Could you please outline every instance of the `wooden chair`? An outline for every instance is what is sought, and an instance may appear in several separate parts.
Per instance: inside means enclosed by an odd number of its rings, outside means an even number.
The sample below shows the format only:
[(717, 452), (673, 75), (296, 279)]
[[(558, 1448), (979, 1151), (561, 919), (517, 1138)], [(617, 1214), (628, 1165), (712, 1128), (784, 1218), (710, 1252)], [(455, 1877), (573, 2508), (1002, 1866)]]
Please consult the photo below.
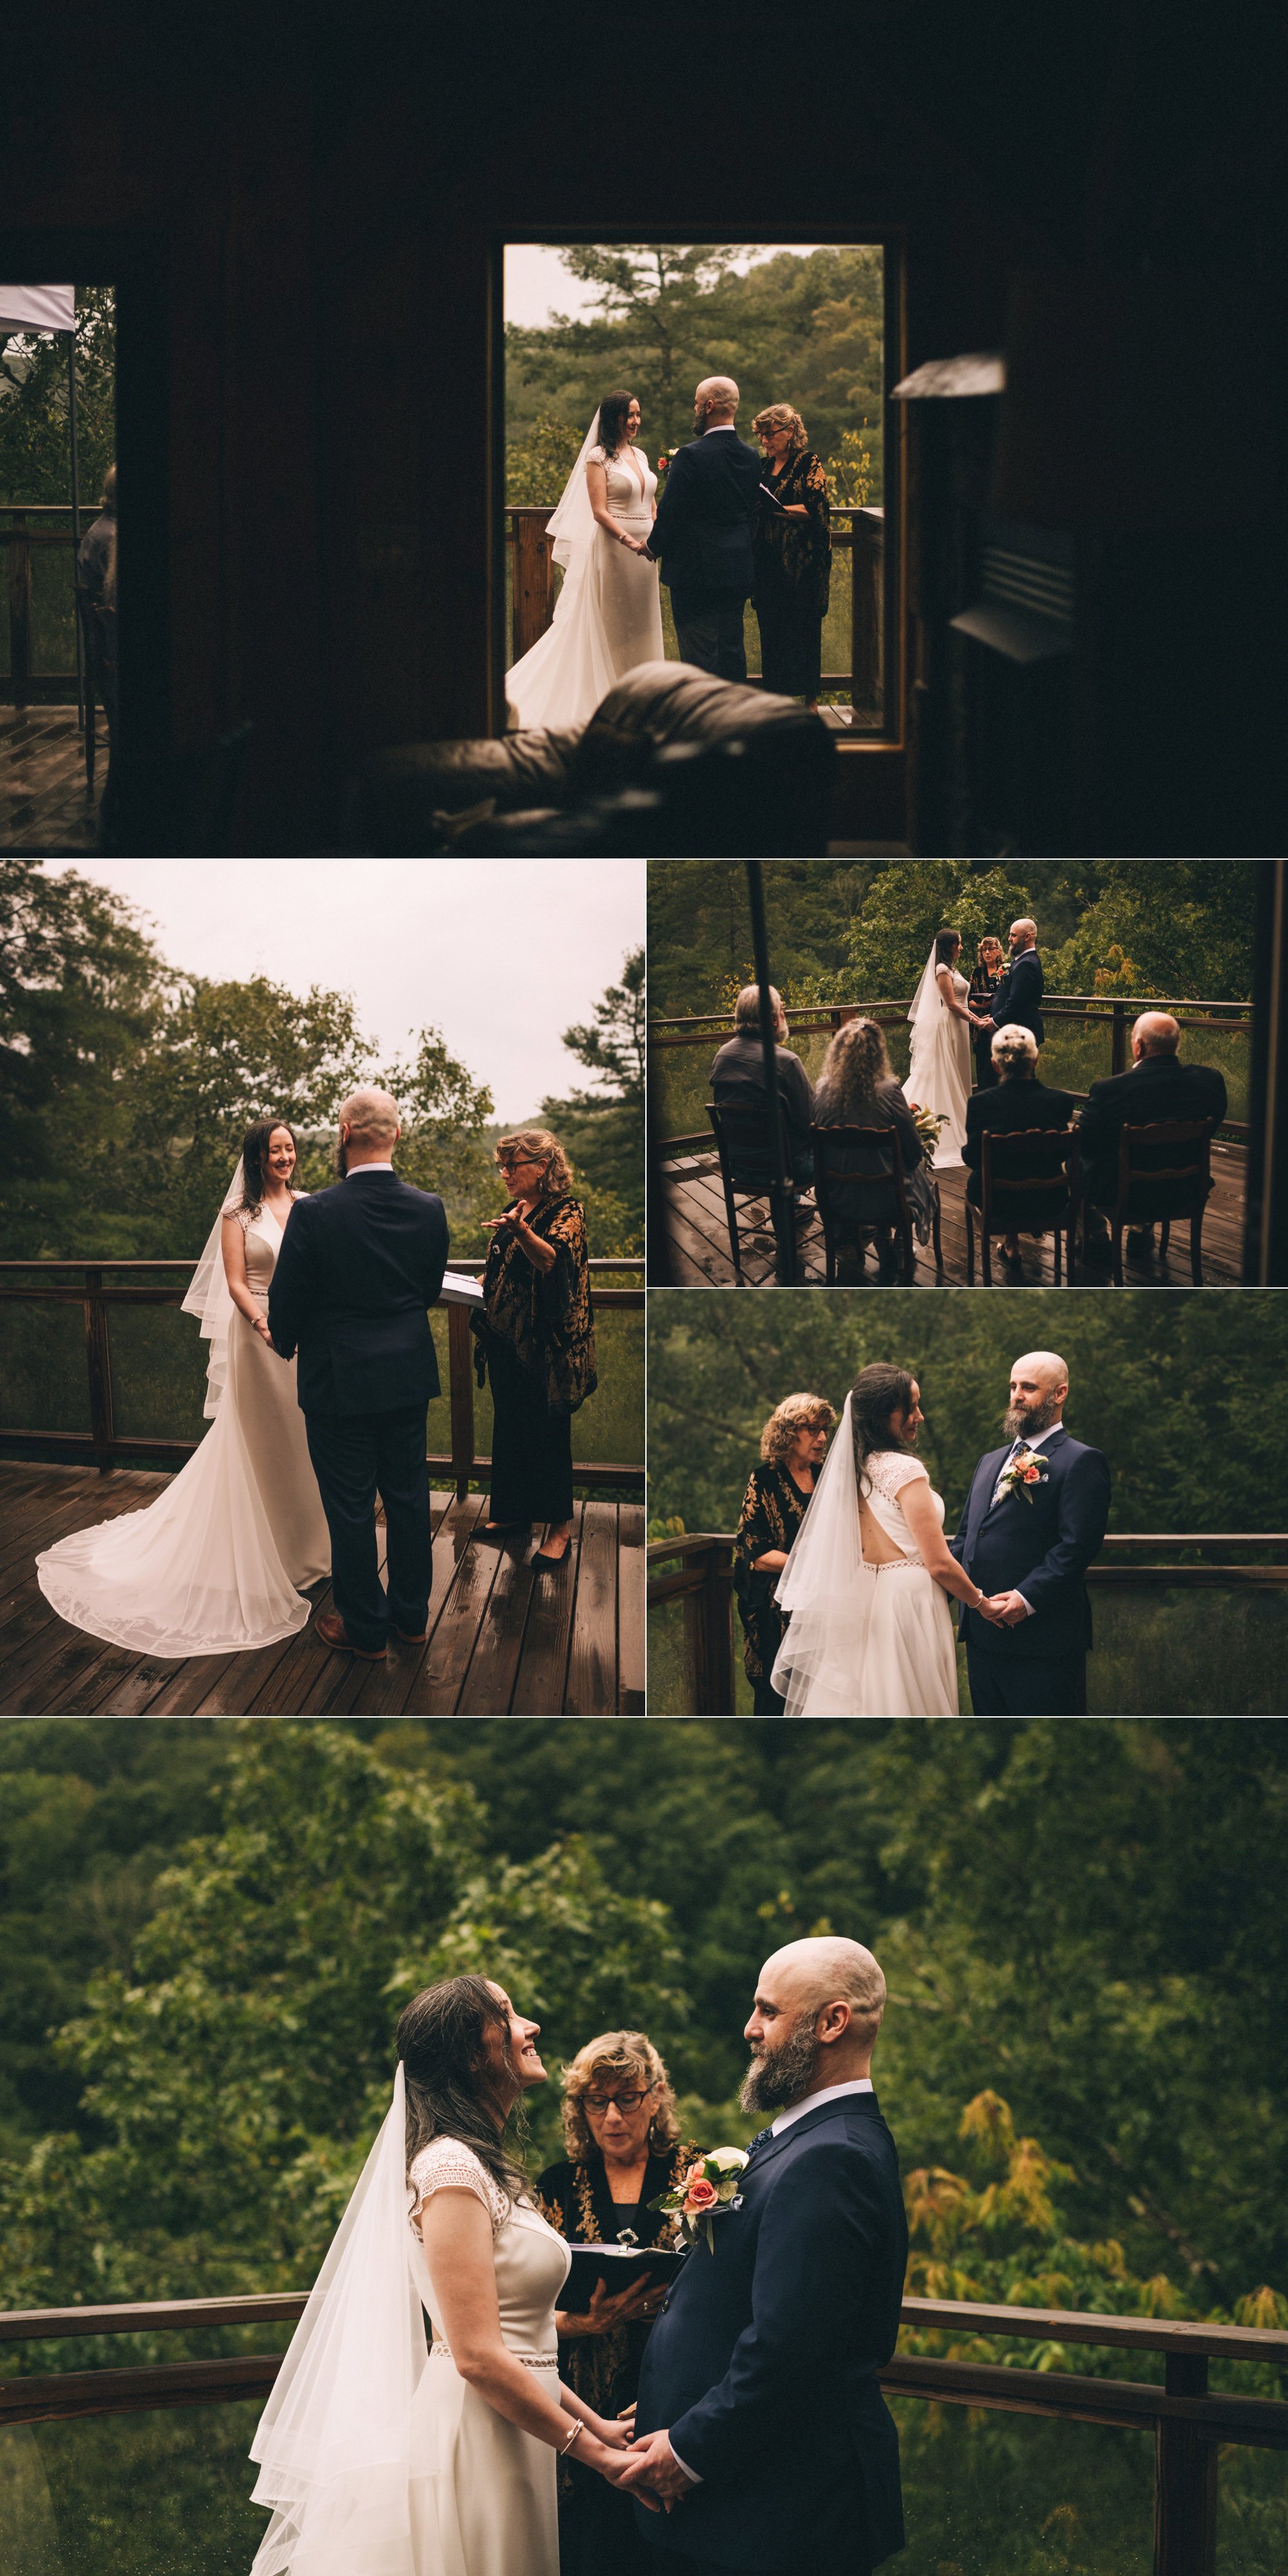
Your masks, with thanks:
[[(981, 1129), (980, 1205), (977, 1210), (966, 1197), (967, 1285), (975, 1284), (975, 1226), (980, 1228), (982, 1283), (992, 1285), (991, 1238), (994, 1234), (1053, 1232), (1055, 1282), (1062, 1285), (1062, 1228), (1067, 1238), (1068, 1282), (1074, 1282), (1078, 1199), (1078, 1142), (1076, 1130), (1045, 1128), (999, 1131)], [(1050, 1225), (1041, 1228), (1031, 1222), (1018, 1226), (1007, 1214), (1008, 1205), (1037, 1194), (1051, 1198)]]
[[(907, 1196), (900, 1135), (894, 1126), (811, 1126), (815, 1195), (824, 1234), (826, 1282), (835, 1284), (838, 1237), (858, 1236), (867, 1224), (887, 1228), (892, 1223), (888, 1212), (864, 1219), (863, 1199), (886, 1199), (893, 1187), (897, 1210), (893, 1226), (901, 1246), (903, 1284), (913, 1284), (915, 1265), (912, 1215)], [(871, 1176), (837, 1167), (834, 1157), (855, 1147), (882, 1156), (887, 1168)], [(927, 1173), (933, 1197), (932, 1234), (937, 1278), (943, 1277), (939, 1189), (932, 1174)]]
[[(1122, 1239), (1124, 1228), (1161, 1222), (1159, 1256), (1166, 1260), (1172, 1217), (1189, 1217), (1192, 1280), (1197, 1287), (1203, 1284), (1201, 1261), (1203, 1217), (1211, 1186), (1210, 1147), (1217, 1120), (1161, 1121), (1139, 1126), (1124, 1125), (1119, 1133), (1117, 1196), (1108, 1214), (1111, 1234), (1114, 1284), (1124, 1286)], [(1164, 1218), (1148, 1213), (1148, 1195), (1157, 1184), (1177, 1193), (1180, 1203)], [(1168, 1158), (1163, 1165), (1139, 1161), (1141, 1154), (1162, 1153)]]
[[(756, 1104), (711, 1106), (706, 1109), (717, 1146), (732, 1261), (736, 1284), (745, 1284), (741, 1264), (737, 1207), (739, 1198), (744, 1202), (769, 1195), (769, 1130), (764, 1108)], [(780, 1100), (778, 1104), (781, 1126), (784, 1167), (788, 1175), (788, 1202), (793, 1224), (796, 1212), (796, 1184), (791, 1180), (792, 1158), (786, 1121)], [(741, 1181), (734, 1176), (749, 1165), (765, 1167), (763, 1181)]]

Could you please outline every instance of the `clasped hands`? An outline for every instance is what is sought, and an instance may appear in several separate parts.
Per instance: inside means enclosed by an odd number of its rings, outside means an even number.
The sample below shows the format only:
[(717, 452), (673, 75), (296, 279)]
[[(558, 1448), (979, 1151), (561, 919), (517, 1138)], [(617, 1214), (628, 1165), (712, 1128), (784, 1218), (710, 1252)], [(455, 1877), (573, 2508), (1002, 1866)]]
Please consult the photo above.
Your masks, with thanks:
[(693, 2484), (674, 2457), (667, 2432), (661, 2429), (636, 2441), (632, 2439), (635, 2406), (625, 2409), (620, 2420), (630, 2446), (619, 2454), (604, 2472), (617, 2490), (635, 2498), (649, 2510), (670, 2512)]
[(1029, 1615), (1028, 1606), (1020, 1593), (1014, 1590), (1008, 1590), (993, 1596), (984, 1596), (978, 1604), (969, 1605), (977, 1610), (979, 1615), (993, 1623), (1010, 1627), (1016, 1626)]

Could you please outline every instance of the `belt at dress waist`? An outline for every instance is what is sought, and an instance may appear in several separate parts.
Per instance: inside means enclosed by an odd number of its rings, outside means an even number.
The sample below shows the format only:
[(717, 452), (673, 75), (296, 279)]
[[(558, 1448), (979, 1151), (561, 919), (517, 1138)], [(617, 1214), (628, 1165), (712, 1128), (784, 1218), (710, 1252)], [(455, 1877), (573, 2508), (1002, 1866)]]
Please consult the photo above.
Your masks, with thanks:
[[(518, 2352), (506, 2346), (509, 2357), (525, 2367), (558, 2369), (558, 2352), (532, 2355)], [(435, 2337), (430, 2346), (430, 2358), (444, 2357), (452, 2360), (450, 2349), (444, 2341)]]

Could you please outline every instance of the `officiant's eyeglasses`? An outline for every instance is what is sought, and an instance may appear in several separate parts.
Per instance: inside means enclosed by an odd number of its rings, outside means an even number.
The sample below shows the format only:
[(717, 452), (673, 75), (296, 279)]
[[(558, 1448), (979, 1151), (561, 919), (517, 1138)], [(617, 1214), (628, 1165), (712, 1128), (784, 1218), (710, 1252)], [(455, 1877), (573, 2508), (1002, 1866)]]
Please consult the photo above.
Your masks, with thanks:
[(613, 2095), (589, 2092), (583, 2098), (586, 2107), (598, 2114), (603, 2113), (614, 2104), (624, 2113), (633, 2112), (646, 2097), (647, 2088), (622, 2091)]

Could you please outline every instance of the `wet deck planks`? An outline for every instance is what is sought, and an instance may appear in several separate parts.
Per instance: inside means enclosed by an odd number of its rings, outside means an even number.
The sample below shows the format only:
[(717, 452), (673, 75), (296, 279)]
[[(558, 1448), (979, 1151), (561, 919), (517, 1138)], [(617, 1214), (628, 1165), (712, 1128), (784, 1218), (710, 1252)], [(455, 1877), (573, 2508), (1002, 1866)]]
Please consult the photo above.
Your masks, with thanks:
[[(191, 1715), (640, 1715), (644, 1707), (644, 1516), (642, 1506), (594, 1500), (576, 1503), (572, 1546), (562, 1567), (545, 1572), (531, 1563), (541, 1533), (497, 1546), (482, 1538), (483, 1497), (433, 1496), (434, 1568), (429, 1635), (418, 1647), (394, 1640), (385, 1664), (370, 1664), (325, 1650), (312, 1630), (255, 1652), (176, 1659), (148, 1656), (89, 1637), (56, 1617), (38, 1588), (34, 1556), (69, 1531), (145, 1506), (167, 1482), (161, 1474), (1, 1462), (0, 1467), (0, 1714)], [(329, 1605), (329, 1586), (318, 1586), (314, 1607)]]
[(93, 852), (98, 846), (98, 806), (107, 772), (108, 746), (106, 719), (101, 709), (96, 710), (96, 774), (93, 794), (87, 787), (83, 743), (74, 706), (0, 707), (0, 851), (45, 851), (72, 854)]

